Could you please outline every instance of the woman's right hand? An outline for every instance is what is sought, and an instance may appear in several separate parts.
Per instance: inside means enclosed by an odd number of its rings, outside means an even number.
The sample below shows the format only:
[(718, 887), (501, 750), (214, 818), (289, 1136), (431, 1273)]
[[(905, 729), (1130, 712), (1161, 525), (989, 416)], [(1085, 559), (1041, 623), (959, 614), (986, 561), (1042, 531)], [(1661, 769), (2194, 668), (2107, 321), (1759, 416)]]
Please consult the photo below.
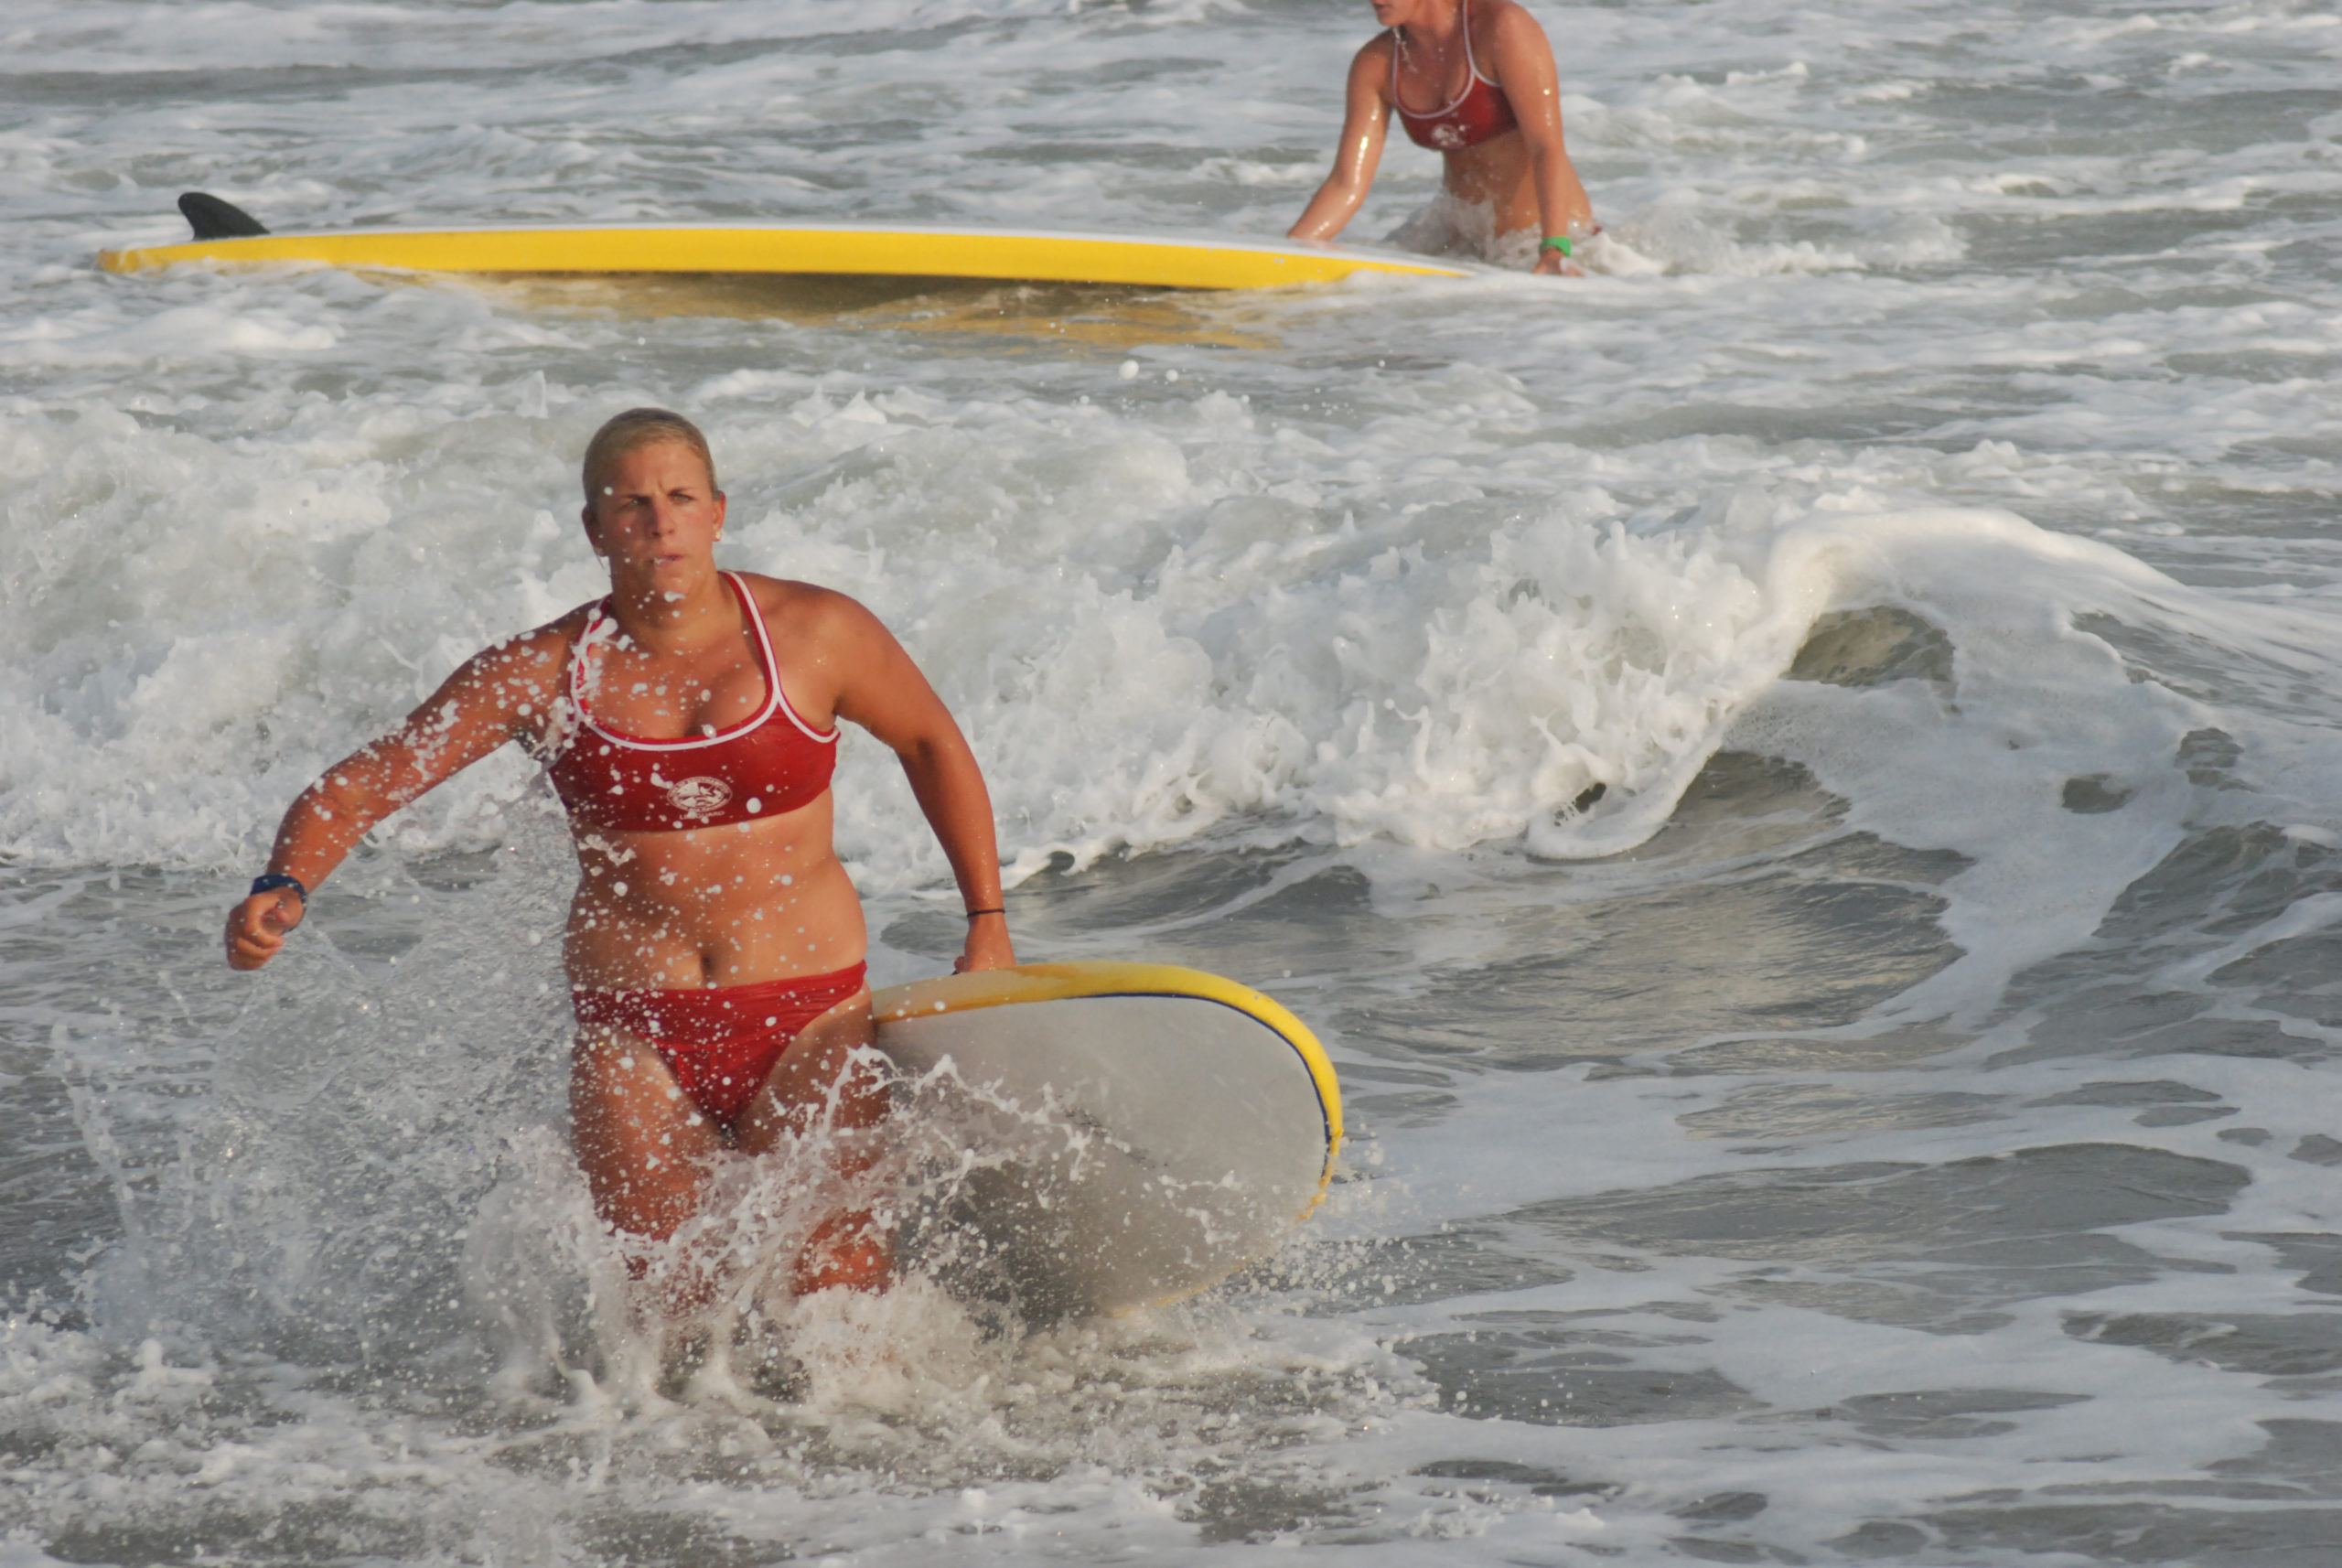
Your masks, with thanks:
[(303, 899), (290, 889), (281, 887), (252, 895), (230, 911), (225, 934), (228, 962), (238, 971), (257, 970), (272, 959), (284, 945), (285, 934), (299, 925), (306, 912)]

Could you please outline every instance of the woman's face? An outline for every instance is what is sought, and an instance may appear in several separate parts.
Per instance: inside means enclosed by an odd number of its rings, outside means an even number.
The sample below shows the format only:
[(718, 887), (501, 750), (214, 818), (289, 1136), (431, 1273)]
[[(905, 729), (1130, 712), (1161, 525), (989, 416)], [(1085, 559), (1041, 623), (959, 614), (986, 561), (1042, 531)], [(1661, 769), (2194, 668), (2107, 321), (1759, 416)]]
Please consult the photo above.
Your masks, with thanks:
[(1370, 0), (1377, 23), (1386, 27), (1409, 26), (1432, 19), (1434, 14), (1455, 9), (1455, 0)]
[(654, 588), (680, 588), (712, 563), (713, 547), (722, 530), (726, 504), (696, 452), (683, 444), (665, 440), (622, 453), (604, 472), (599, 492), (583, 512), (586, 532), (596, 550), (608, 559), (614, 583), (631, 576)]

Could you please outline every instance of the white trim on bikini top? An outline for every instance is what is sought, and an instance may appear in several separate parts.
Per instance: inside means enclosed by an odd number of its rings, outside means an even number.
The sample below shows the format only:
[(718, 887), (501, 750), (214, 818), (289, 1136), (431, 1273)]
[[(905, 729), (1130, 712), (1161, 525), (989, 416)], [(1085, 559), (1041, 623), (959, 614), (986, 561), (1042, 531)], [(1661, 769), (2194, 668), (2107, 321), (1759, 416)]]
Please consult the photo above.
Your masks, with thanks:
[(719, 573), (737, 598), (744, 615), (754, 633), (761, 673), (768, 687), (768, 702), (753, 718), (711, 736), (664, 740), (629, 736), (602, 727), (590, 713), (579, 683), (588, 644), (607, 639), (615, 631), (616, 620), (605, 618), (609, 599), (601, 600), (574, 647), (569, 666), (568, 693), (571, 703), (584, 724), (600, 737), (622, 748), (643, 751), (694, 749), (720, 744), (749, 733), (763, 725), (778, 708), (805, 736), (820, 744), (834, 744), (839, 733), (834, 724), (827, 733), (817, 731), (804, 722), (787, 699), (779, 682), (763, 616), (739, 578), (732, 573)]
[(1403, 119), (1420, 121), (1442, 119), (1458, 110), (1471, 94), (1476, 85), (1484, 84), (1499, 91), (1503, 91), (1502, 86), (1479, 71), (1472, 47), (1469, 16), (1472, 0), (1465, 0), (1459, 10), (1463, 43), (1467, 67), (1466, 83), (1449, 103), (1435, 111), (1417, 112), (1406, 109), (1400, 92), (1399, 55), (1401, 46), (1398, 27), (1388, 28), (1393, 39), (1391, 92), (1393, 107)]

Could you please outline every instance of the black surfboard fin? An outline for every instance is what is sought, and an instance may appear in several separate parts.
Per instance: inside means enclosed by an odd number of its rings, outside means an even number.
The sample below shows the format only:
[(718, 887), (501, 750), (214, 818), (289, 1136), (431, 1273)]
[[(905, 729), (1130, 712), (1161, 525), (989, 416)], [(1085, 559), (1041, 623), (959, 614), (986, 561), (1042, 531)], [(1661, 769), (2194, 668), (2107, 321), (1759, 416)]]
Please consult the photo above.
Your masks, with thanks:
[(202, 192), (192, 191), (180, 194), (177, 206), (193, 228), (193, 239), (198, 242), (267, 235), (268, 229), (242, 209), (223, 199)]

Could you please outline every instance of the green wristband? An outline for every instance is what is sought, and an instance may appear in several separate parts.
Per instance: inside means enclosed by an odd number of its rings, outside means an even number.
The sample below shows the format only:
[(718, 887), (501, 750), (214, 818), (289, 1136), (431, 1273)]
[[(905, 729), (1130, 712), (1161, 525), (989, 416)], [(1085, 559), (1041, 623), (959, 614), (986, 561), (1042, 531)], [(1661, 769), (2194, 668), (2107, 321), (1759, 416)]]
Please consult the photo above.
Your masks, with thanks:
[(1566, 236), (1551, 236), (1542, 240), (1539, 247), (1540, 253), (1555, 250), (1566, 259), (1573, 255), (1572, 240)]

